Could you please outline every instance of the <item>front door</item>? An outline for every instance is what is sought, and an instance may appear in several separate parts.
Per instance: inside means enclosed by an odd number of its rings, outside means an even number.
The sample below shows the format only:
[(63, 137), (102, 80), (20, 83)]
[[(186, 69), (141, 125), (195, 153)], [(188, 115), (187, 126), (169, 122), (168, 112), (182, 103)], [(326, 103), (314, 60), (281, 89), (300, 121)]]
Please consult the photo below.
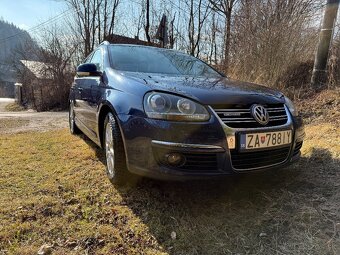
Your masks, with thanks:
[[(83, 123), (90, 132), (95, 136), (97, 136), (97, 118), (98, 104), (100, 97), (100, 88), (102, 85), (102, 77), (84, 77), (83, 87), (81, 91), (82, 113)], [(90, 62), (96, 65), (98, 71), (103, 71), (103, 61), (102, 52), (99, 48), (94, 54)]]

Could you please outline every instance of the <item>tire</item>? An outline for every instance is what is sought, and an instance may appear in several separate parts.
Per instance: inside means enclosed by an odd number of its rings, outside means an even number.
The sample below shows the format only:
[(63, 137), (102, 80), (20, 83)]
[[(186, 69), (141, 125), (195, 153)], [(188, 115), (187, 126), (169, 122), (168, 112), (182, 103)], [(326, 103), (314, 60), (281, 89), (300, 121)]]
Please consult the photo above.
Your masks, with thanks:
[(81, 133), (80, 129), (76, 126), (75, 120), (74, 105), (73, 101), (70, 101), (69, 110), (69, 126), (70, 132), (72, 135), (76, 135)]
[(109, 179), (111, 183), (118, 185), (124, 185), (128, 183), (133, 178), (132, 174), (128, 172), (126, 164), (126, 159), (123, 142), (119, 127), (115, 118), (112, 113), (108, 113), (105, 119), (103, 131), (105, 156), (106, 160), (106, 172)]

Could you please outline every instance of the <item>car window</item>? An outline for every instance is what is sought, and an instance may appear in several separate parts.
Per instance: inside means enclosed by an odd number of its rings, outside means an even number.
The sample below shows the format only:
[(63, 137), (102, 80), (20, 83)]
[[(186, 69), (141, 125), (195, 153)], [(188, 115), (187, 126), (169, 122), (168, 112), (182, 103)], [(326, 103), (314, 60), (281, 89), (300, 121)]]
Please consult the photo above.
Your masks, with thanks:
[(92, 53), (85, 59), (84, 63), (90, 63), (91, 59), (92, 59), (93, 53)]
[(177, 51), (147, 47), (125, 46), (113, 45), (109, 47), (109, 51), (112, 68), (122, 71), (134, 72), (167, 74), (212, 77), (221, 76), (219, 73), (200, 60), (192, 56)]
[(103, 68), (102, 61), (103, 63), (102, 58), (101, 50), (97, 50), (93, 55), (92, 59), (91, 59), (90, 63), (96, 64), (98, 69), (98, 70), (102, 70)]

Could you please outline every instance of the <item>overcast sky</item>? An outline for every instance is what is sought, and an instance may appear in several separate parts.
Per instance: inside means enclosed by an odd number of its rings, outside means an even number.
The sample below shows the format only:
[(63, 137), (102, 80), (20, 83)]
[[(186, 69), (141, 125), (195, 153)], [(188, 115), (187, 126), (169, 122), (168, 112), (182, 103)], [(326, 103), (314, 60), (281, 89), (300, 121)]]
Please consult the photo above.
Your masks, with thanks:
[(64, 10), (68, 9), (63, 1), (53, 0), (0, 0), (0, 15), (4, 20), (12, 23), (21, 28), (26, 30), (59, 14)]

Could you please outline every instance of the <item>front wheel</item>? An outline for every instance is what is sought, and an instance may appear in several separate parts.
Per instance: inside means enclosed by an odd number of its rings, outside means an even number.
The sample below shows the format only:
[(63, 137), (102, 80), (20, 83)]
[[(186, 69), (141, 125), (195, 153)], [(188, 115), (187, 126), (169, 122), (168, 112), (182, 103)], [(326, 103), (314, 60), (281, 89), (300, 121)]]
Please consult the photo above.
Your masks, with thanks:
[(107, 175), (112, 184), (123, 184), (127, 183), (131, 176), (127, 169), (126, 163), (126, 159), (125, 155), (124, 146), (119, 128), (117, 123), (112, 113), (108, 113), (105, 119), (104, 126), (104, 146), (106, 158), (106, 169)]
[(70, 101), (69, 110), (69, 125), (70, 133), (74, 135), (79, 134), (81, 133), (80, 129), (77, 126), (75, 122), (75, 118), (74, 107), (73, 101)]

